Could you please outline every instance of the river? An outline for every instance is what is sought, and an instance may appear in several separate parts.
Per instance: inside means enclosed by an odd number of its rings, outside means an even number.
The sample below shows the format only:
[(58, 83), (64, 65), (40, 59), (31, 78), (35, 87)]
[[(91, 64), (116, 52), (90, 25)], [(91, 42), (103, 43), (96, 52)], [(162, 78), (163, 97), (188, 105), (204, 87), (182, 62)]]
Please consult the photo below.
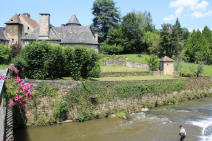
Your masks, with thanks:
[(17, 137), (16, 140), (19, 141), (178, 141), (179, 137), (178, 133), (180, 124), (184, 125), (187, 132), (187, 136), (186, 141), (212, 141), (212, 98), (208, 98), (200, 100), (185, 102), (177, 105), (167, 106), (160, 107), (152, 110), (146, 113), (141, 112), (141, 113), (132, 114), (130, 120), (111, 119), (113, 118), (94, 120), (82, 123), (69, 123), (60, 125), (56, 125), (48, 127), (43, 127), (31, 128), (19, 130), (15, 133)]

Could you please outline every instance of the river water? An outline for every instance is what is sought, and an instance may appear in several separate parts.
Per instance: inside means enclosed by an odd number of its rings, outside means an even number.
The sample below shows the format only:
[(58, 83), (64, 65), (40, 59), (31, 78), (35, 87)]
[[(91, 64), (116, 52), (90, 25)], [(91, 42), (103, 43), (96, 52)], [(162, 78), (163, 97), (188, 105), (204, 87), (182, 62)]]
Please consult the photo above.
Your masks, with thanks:
[(202, 100), (185, 102), (177, 105), (159, 107), (146, 113), (141, 112), (141, 113), (132, 114), (130, 120), (110, 119), (104, 119), (94, 120), (82, 123), (70, 123), (59, 125), (52, 126), (48, 127), (42, 127), (23, 129), (16, 132), (17, 139), (15, 140), (22, 141), (179, 141), (179, 137), (178, 133), (180, 124), (184, 125), (187, 132), (187, 136), (186, 141), (212, 141), (212, 98), (207, 98)]

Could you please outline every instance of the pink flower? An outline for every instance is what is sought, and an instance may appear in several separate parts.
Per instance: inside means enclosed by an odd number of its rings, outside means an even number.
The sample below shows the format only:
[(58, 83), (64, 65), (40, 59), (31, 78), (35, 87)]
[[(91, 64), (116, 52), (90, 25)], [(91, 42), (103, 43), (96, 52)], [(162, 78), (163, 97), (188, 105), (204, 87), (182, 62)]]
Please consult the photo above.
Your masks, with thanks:
[(8, 84), (8, 88), (12, 88), (11, 89), (15, 87), (11, 86)]
[(22, 93), (24, 93), (24, 90), (22, 89), (19, 91)]
[(15, 104), (13, 100), (11, 98), (10, 102), (11, 106), (14, 106)]
[(26, 104), (26, 101), (24, 99), (21, 103), (22, 105)]
[(20, 100), (19, 96), (16, 96), (15, 99), (15, 101), (19, 101)]
[(32, 98), (32, 95), (29, 93), (27, 93), (27, 97), (30, 98)]
[(18, 93), (18, 90), (16, 88), (15, 93)]

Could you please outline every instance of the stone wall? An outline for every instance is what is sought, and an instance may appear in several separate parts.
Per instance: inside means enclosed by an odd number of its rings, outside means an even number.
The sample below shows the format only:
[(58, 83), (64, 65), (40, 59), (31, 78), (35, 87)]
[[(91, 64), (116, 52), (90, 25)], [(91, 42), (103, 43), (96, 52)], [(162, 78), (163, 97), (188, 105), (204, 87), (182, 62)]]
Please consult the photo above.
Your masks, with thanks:
[[(114, 98), (110, 101), (101, 103), (95, 106), (93, 110), (93, 114), (97, 114), (101, 117), (104, 117), (105, 115), (108, 111), (115, 112), (119, 111), (120, 110), (127, 110), (129, 113), (142, 111), (144, 107), (144, 105), (153, 105), (153, 107), (157, 100), (159, 105), (164, 105), (164, 102), (172, 102), (172, 100), (185, 101), (185, 100), (194, 99), (197, 95), (198, 94), (202, 94), (203, 97), (207, 96), (212, 95), (212, 88), (200, 89), (197, 88), (193, 86), (190, 87), (186, 90), (178, 91), (171, 92), (173, 93), (157, 95), (149, 93), (142, 97), (142, 99), (130, 98), (124, 98), (120, 99), (118, 98)], [(81, 83), (79, 82), (72, 82), (68, 81), (62, 82), (61, 81), (57, 82), (48, 80), (46, 81), (49, 85), (50, 84), (58, 85), (59, 89), (56, 95), (51, 97), (42, 97), (44, 98), (37, 97), (36, 101), (37, 103), (37, 108), (33, 107), (33, 102), (29, 102), (28, 107), (27, 105), (26, 115), (28, 119), (28, 125), (32, 126), (33, 125), (42, 124), (43, 120), (51, 121), (51, 119), (53, 116), (53, 111), (58, 102), (60, 102), (63, 96), (64, 96), (68, 93), (70, 88), (75, 87), (81, 85)], [(74, 120), (78, 119), (81, 115), (81, 111), (75, 107), (71, 107), (73, 108), (69, 109), (68, 114), (67, 120)], [(189, 80), (190, 82), (194, 81), (196, 82), (192, 84), (200, 86), (202, 81), (211, 82), (212, 80), (205, 78), (207, 79), (197, 80)], [(38, 83), (43, 81), (33, 80), (30, 80), (26, 81), (32, 83), (37, 86), (37, 82)], [(35, 116), (38, 119), (35, 122)], [(109, 83), (107, 82), (98, 82), (101, 83)], [(37, 117), (35, 115), (36, 112), (37, 116)], [(167, 80), (170, 81), (171, 83), (171, 80)]]
[(126, 62), (115, 60), (105, 60), (104, 62), (104, 66), (120, 66), (132, 68), (136, 68), (149, 69), (149, 66), (146, 64), (131, 62)]

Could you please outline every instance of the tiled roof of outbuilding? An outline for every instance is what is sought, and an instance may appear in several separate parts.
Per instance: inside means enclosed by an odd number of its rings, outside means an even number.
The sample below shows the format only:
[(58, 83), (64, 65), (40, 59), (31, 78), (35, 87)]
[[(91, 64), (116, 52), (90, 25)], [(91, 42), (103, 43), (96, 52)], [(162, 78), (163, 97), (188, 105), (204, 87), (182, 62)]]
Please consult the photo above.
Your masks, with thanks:
[(173, 62), (175, 61), (167, 56), (164, 57), (160, 59), (162, 60), (159, 61), (166, 62)]

